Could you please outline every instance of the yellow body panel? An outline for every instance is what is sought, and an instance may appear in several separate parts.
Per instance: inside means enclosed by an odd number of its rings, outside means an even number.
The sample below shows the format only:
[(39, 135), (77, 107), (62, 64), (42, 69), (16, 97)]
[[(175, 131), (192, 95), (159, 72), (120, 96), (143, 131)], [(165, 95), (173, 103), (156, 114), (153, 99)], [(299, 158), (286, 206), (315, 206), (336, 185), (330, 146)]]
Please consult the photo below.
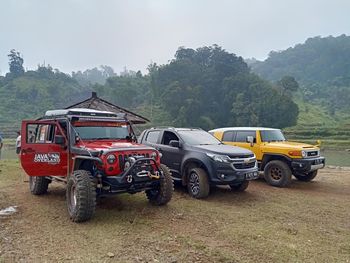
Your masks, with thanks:
[(255, 153), (257, 160), (261, 161), (265, 153), (266, 154), (278, 154), (288, 156), (289, 158), (296, 159), (301, 158), (301, 156), (294, 156), (289, 153), (293, 151), (312, 150), (319, 150), (318, 146), (314, 146), (309, 144), (289, 141), (277, 142), (261, 142), (260, 130), (256, 130), (256, 142), (252, 146), (247, 142), (240, 142), (222, 141), (224, 131), (220, 130), (217, 130), (211, 134), (215, 135), (214, 136), (225, 144), (230, 145), (236, 146), (248, 149)]

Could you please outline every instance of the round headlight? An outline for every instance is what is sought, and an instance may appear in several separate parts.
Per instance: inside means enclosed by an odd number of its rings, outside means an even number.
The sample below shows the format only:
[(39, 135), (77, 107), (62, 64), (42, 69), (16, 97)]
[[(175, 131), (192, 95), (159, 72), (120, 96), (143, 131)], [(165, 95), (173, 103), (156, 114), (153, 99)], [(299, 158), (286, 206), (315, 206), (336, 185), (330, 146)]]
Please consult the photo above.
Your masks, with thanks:
[(135, 163), (136, 161), (137, 160), (133, 157), (129, 157), (128, 159), (131, 164)]
[(307, 157), (307, 155), (306, 151), (303, 151), (302, 149), (301, 154), (303, 158)]
[(157, 153), (156, 152), (152, 152), (151, 154), (151, 158), (155, 160), (157, 157)]
[(113, 154), (111, 154), (107, 156), (107, 162), (110, 164), (112, 164), (116, 162), (116, 156)]

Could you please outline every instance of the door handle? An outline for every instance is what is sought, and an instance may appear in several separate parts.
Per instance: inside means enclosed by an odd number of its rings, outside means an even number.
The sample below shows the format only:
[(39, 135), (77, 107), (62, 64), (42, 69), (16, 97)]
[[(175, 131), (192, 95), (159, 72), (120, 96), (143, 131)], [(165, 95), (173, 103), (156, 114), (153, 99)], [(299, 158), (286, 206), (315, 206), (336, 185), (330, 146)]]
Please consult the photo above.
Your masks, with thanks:
[(28, 148), (26, 149), (22, 149), (22, 152), (25, 153), (30, 153), (34, 152), (34, 149), (32, 148)]

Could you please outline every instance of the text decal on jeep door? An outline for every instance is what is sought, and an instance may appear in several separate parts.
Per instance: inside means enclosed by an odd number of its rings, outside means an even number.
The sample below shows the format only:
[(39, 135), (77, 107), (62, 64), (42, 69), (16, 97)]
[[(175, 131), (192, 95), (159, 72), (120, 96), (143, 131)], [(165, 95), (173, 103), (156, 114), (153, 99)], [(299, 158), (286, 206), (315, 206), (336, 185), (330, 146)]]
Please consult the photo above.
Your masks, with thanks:
[(34, 157), (34, 162), (39, 163), (37, 162), (43, 163), (56, 164), (60, 163), (60, 154), (58, 153), (36, 153)]

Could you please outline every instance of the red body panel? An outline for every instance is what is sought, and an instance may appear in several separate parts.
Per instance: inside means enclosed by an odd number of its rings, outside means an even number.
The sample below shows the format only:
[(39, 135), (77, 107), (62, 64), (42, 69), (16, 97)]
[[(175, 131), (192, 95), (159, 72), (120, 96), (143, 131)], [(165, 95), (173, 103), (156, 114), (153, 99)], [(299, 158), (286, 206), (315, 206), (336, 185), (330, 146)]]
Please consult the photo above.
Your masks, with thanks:
[(32, 143), (27, 140), (28, 134), (27, 125), (36, 125), (34, 124), (43, 125), (54, 125), (55, 131), (59, 131), (55, 122), (31, 121), (22, 121), (21, 138), (21, 151), (20, 156), (21, 164), (26, 173), (30, 176), (66, 176), (68, 171), (67, 172), (68, 162), (68, 156), (67, 151), (62, 148), (62, 146), (51, 142)]

